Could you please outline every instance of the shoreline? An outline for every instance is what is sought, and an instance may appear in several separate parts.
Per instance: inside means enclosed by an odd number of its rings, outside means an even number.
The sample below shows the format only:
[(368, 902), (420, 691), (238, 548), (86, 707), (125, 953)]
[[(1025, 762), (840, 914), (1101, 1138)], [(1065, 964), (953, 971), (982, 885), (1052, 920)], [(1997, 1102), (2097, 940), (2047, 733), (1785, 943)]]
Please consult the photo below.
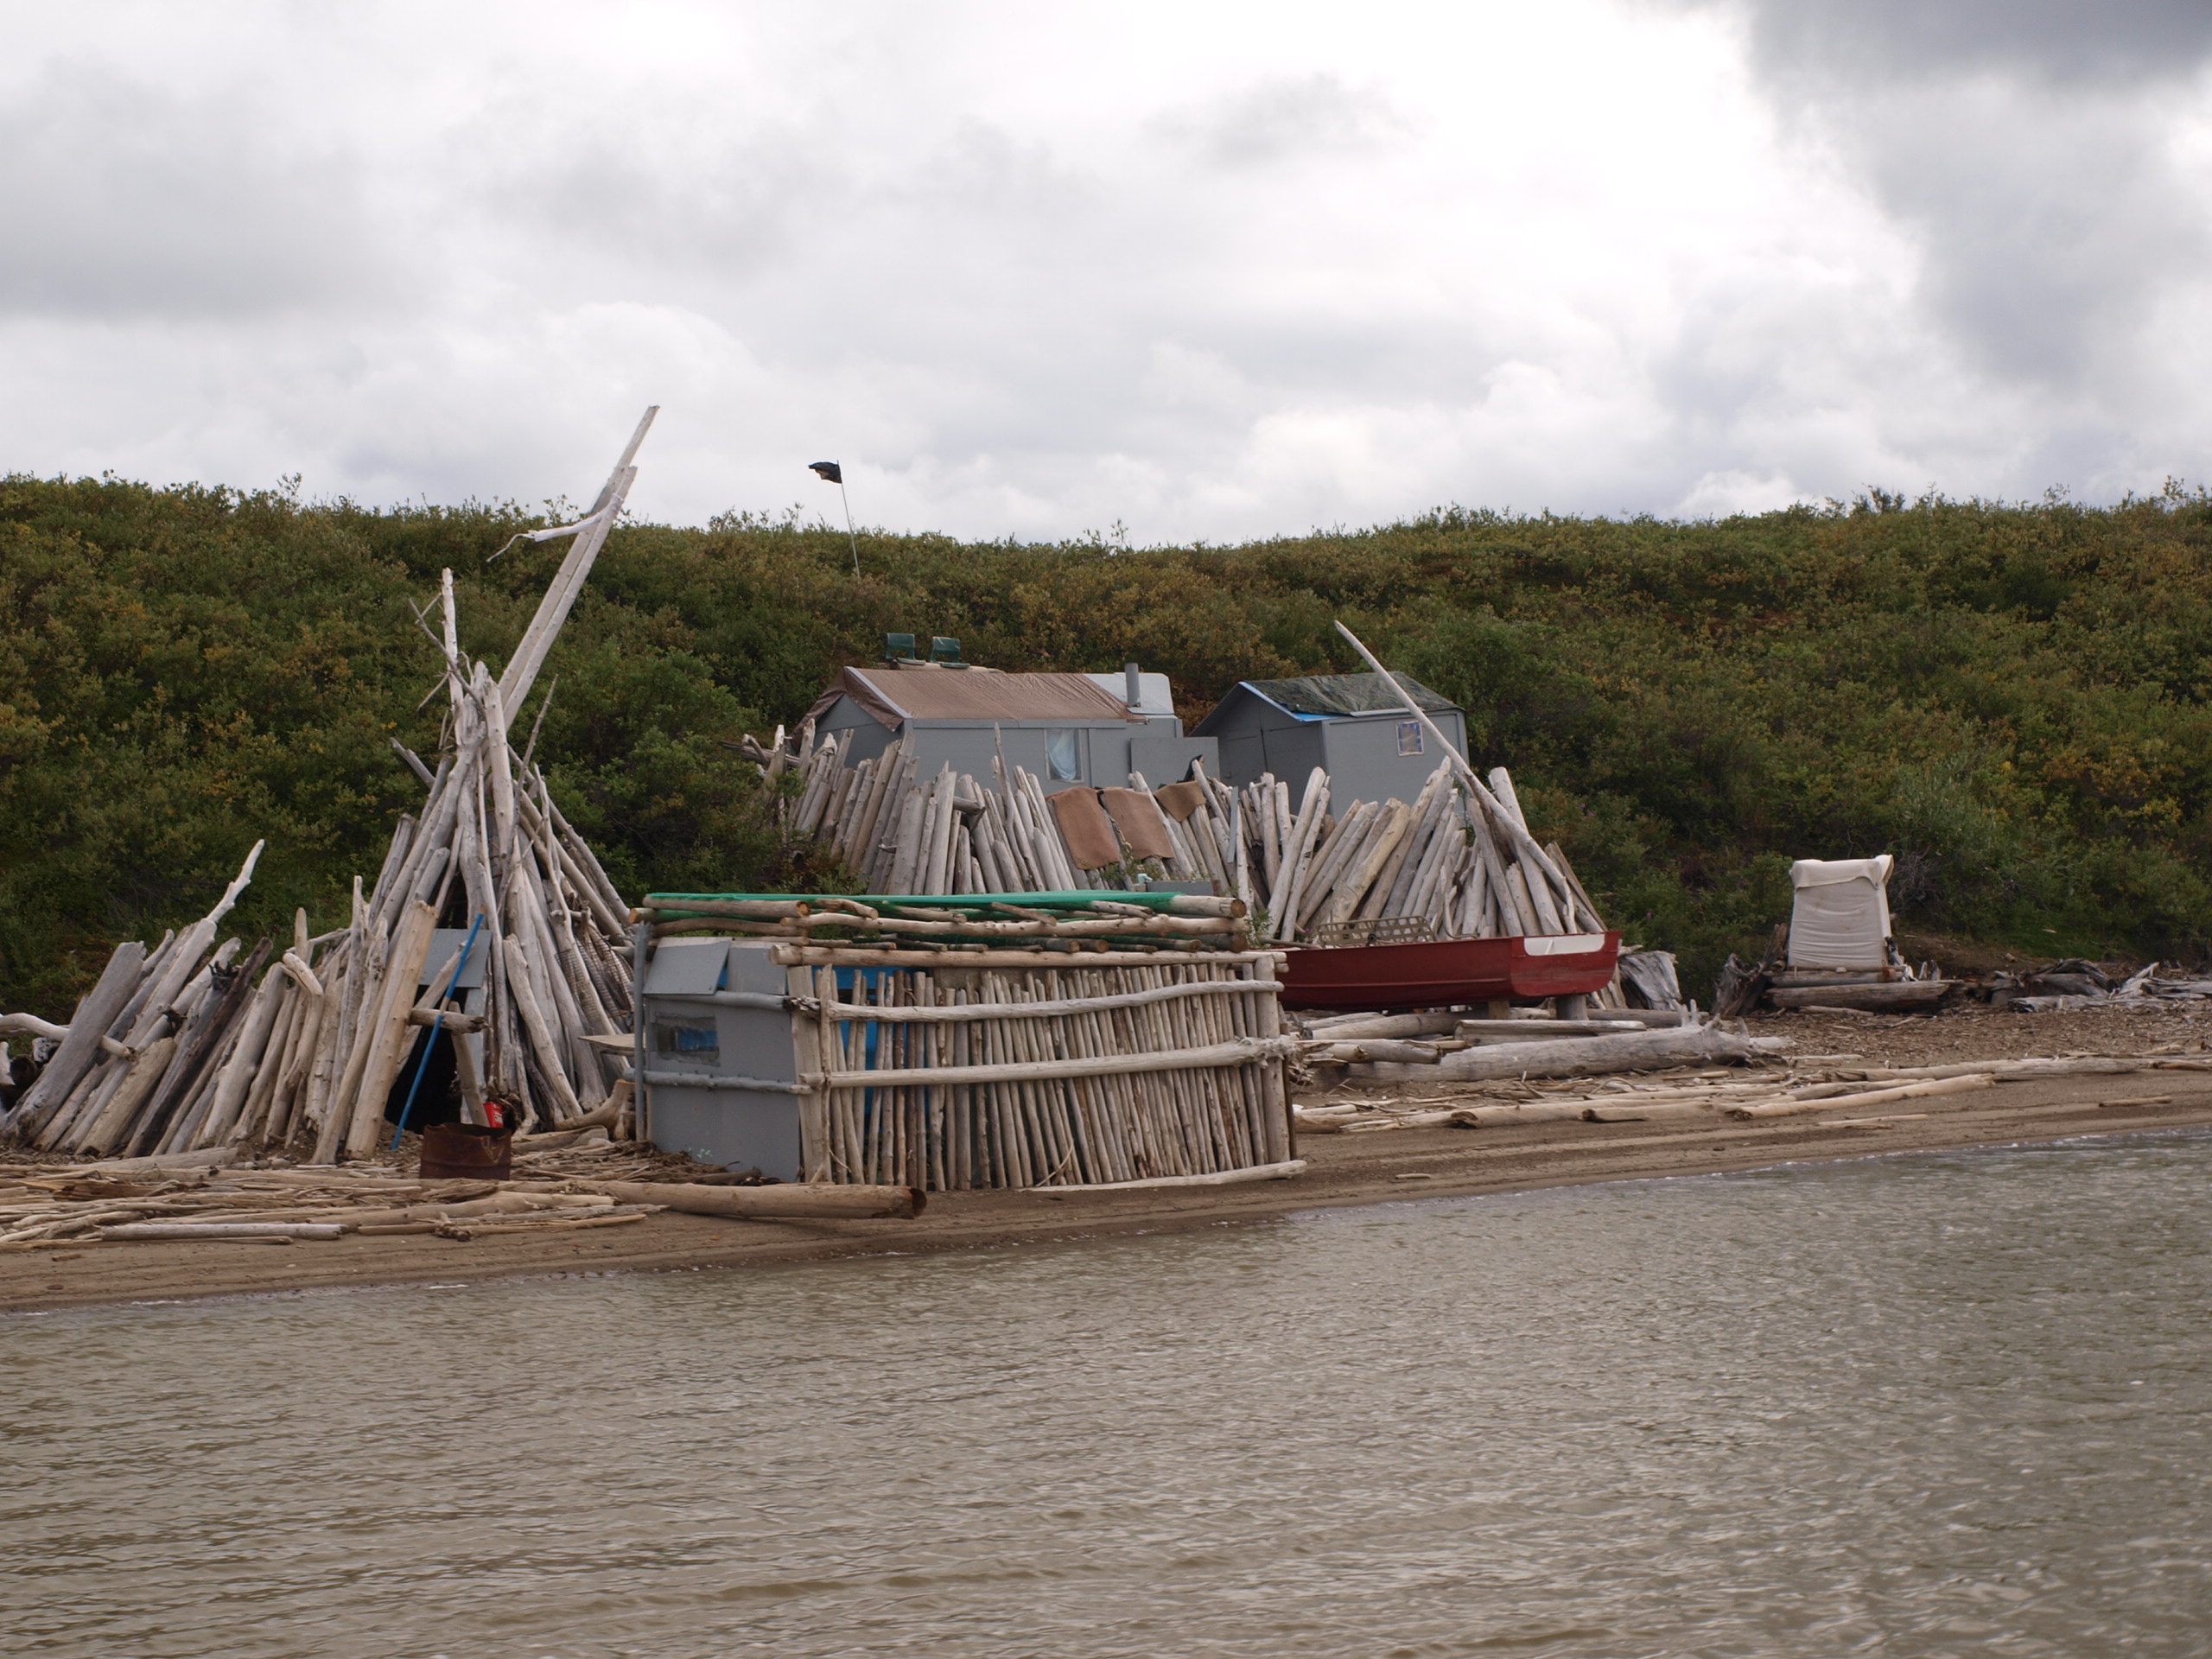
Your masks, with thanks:
[(2212, 1073), (2168, 1072), (2007, 1082), (1975, 1096), (1911, 1103), (1927, 1115), (1847, 1128), (1795, 1118), (1769, 1122), (1547, 1122), (1499, 1129), (1427, 1128), (1299, 1137), (1307, 1168), (1296, 1178), (1236, 1185), (1055, 1194), (1051, 1189), (931, 1194), (925, 1214), (911, 1220), (759, 1222), (662, 1212), (629, 1227), (534, 1237), (505, 1234), (459, 1242), (429, 1236), (359, 1237), (291, 1245), (93, 1243), (0, 1256), (0, 1315), (349, 1287), (468, 1284), (584, 1274), (644, 1273), (1046, 1244), (1264, 1222), (1315, 1209), (1744, 1171), (1801, 1163), (2132, 1134), (2212, 1124)]

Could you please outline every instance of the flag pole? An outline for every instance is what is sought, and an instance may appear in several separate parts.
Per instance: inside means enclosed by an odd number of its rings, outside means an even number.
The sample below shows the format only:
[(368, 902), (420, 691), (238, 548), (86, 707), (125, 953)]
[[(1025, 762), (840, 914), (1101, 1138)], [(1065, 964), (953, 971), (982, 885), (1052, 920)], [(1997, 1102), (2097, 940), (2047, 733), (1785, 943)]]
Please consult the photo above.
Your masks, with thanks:
[(848, 524), (849, 539), (851, 545), (855, 575), (857, 580), (861, 575), (856, 535), (850, 510), (849, 497), (842, 474), (842, 461), (826, 461), (809, 463), (809, 470), (813, 472), (823, 481), (834, 482), (838, 486)]

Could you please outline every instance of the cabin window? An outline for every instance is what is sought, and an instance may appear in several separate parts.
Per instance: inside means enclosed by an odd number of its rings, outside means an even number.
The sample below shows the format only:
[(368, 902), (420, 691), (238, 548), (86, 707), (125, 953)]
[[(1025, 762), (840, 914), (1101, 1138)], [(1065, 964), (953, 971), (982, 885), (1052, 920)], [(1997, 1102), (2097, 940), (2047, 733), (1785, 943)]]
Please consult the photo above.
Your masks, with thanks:
[(1078, 733), (1071, 728), (1047, 730), (1048, 775), (1050, 779), (1057, 781), (1071, 781), (1079, 779)]
[(685, 1020), (663, 1018), (654, 1021), (652, 1032), (654, 1051), (658, 1053), (696, 1061), (719, 1062), (720, 1053), (718, 1028), (715, 1020)]
[(1418, 720), (1397, 722), (1397, 751), (1402, 756), (1420, 755), (1424, 753), (1424, 731)]

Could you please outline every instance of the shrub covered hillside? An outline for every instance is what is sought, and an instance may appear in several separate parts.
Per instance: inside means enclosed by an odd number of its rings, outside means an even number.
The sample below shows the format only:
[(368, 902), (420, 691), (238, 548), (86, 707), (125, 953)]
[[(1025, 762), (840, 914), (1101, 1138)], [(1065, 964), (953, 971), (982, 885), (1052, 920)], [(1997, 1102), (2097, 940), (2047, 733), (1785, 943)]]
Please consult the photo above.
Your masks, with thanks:
[[(1634, 938), (1680, 950), (1693, 985), (1787, 912), (1789, 859), (1895, 851), (1899, 925), (2057, 950), (2201, 953), (2212, 891), (2211, 499), (2172, 493), (2109, 510), (1873, 499), (1700, 524), (1445, 512), (1401, 524), (1230, 547), (1124, 550), (1092, 542), (1046, 548), (872, 534), (855, 580), (844, 538), (795, 523), (727, 514), (703, 530), (627, 524), (615, 534), (518, 728), (558, 677), (539, 744), (565, 805), (626, 889), (772, 887), (791, 870), (748, 767), (720, 741), (797, 717), (839, 664), (872, 659), (887, 630), (961, 636), (970, 659), (1012, 669), (1111, 669), (1132, 658), (1171, 675), (1187, 722), (1236, 679), (1356, 667), (1329, 625), (1339, 616), (1394, 662), (1465, 704), (1478, 760), (1512, 766), (1525, 804)], [(238, 924), (272, 928), (304, 904), (319, 928), (342, 921), (352, 876), (372, 878), (393, 818), (421, 797), (388, 738), (428, 751), (439, 736), (435, 647), (411, 614), (455, 570), (465, 648), (501, 664), (565, 544), (493, 553), (536, 518), (506, 507), (369, 510), (216, 490), (12, 479), (0, 488), (0, 1005), (63, 1014), (114, 938), (149, 935), (205, 909), (256, 836), (270, 843)]]

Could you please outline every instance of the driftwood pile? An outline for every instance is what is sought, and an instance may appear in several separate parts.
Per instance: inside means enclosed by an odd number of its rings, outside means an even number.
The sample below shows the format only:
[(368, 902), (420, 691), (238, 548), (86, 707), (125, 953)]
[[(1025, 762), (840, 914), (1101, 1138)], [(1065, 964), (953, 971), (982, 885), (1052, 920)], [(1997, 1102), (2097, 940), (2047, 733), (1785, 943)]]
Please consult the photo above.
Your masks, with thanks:
[[(1415, 920), (1419, 931), (1382, 930), (1381, 937), (1464, 938), (1603, 931), (1597, 912), (1556, 844), (1540, 848), (1528, 831), (1509, 773), (1498, 767), (1477, 798), (1441, 764), (1415, 801), (1351, 802), (1335, 817), (1326, 772), (1315, 768), (1294, 812), (1290, 785), (1269, 775), (1235, 791), (1194, 768), (1192, 780), (1155, 790), (1138, 773), (1127, 789), (1064, 791), (1050, 797), (1027, 768), (994, 762), (990, 785), (947, 768), (924, 780), (898, 741), (881, 757), (844, 766), (834, 736), (800, 757), (768, 750), (764, 773), (782, 756), (803, 779), (789, 828), (830, 849), (874, 894), (991, 894), (1119, 887), (1140, 874), (1166, 880), (1204, 880), (1267, 917), (1268, 939), (1306, 941), (1344, 924)], [(1064, 827), (1074, 812), (1058, 803), (1072, 794), (1103, 828), (1099, 861), (1088, 864)]]
[[(259, 842), (213, 911), (150, 950), (135, 941), (119, 946), (35, 1081), (0, 1122), (0, 1136), (79, 1156), (154, 1154), (230, 1146), (297, 1147), (318, 1164), (367, 1156), (384, 1135), (393, 1092), (423, 1074), (422, 1028), (449, 1033), (465, 1120), (519, 1127), (572, 1122), (604, 1109), (626, 1058), (632, 1000), (626, 906), (590, 849), (551, 800), (543, 774), (510, 747), (508, 714), (522, 706), (636, 475), (632, 461), (652, 417), (649, 410), (589, 515), (531, 538), (575, 537), (574, 544), (501, 677), (460, 651), (449, 570), (442, 580), (445, 734), (436, 770), (401, 749), (429, 791), (421, 812), (401, 817), (372, 890), (354, 878), (352, 920), (345, 929), (311, 938), (302, 911), (289, 944), (216, 943), (219, 925), (251, 879)], [(433, 935), (444, 918), (467, 940), (432, 963)], [(481, 970), (478, 1007), (462, 1012), (459, 983), (466, 969)], [(444, 1103), (418, 1101), (419, 1123)]]
[(1894, 944), (1888, 944), (1889, 964), (1880, 969), (1845, 969), (1787, 966), (1790, 932), (1789, 924), (1777, 925), (1764, 955), (1752, 965), (1730, 955), (1716, 978), (1713, 995), (1714, 1011), (1726, 1017), (1740, 1017), (1765, 1007), (1782, 1011), (1910, 1014), (1935, 1012), (1959, 987), (1929, 963), (1916, 970), (1897, 955)]
[(2003, 973), (1992, 976), (1986, 988), (1991, 1007), (2026, 1014), (2106, 1007), (2139, 1011), (2185, 1004), (2212, 998), (2212, 977), (2184, 971), (2160, 975), (2161, 963), (2153, 963), (2131, 974), (2109, 972), (2100, 963), (2074, 958), (2018, 976)]
[(1763, 1007), (1782, 1012), (1878, 1014), (1928, 1014), (1967, 1001), (1986, 1001), (1991, 1008), (2031, 1014), (2107, 1007), (2141, 1012), (2212, 999), (2212, 977), (2183, 970), (2161, 975), (2159, 962), (2131, 972), (2083, 959), (2066, 959), (2017, 973), (1999, 971), (1982, 979), (1944, 976), (1932, 963), (1915, 967), (1901, 959), (1879, 970), (1843, 970), (1782, 967), (1789, 929), (1781, 925), (1764, 958), (1750, 966), (1731, 955), (1717, 979), (1713, 995), (1716, 1011), (1725, 1015), (1744, 1014)]
[(772, 782), (795, 768), (799, 780), (786, 829), (830, 850), (873, 894), (994, 894), (1127, 887), (1138, 877), (1210, 883), (1217, 895), (1238, 899), (1259, 922), (1262, 941), (1355, 944), (1398, 939), (1602, 932), (1604, 923), (1557, 843), (1540, 844), (1529, 830), (1509, 773), (1502, 766), (1480, 778), (1435, 731), (1445, 757), (1414, 801), (1333, 802), (1327, 772), (1315, 767), (1294, 805), (1290, 783), (1270, 775), (1233, 790), (1194, 765), (1191, 779), (1155, 789), (1139, 773), (1125, 789), (1046, 791), (1033, 773), (995, 758), (989, 785), (947, 767), (925, 779), (902, 738), (879, 756), (849, 766), (834, 735), (816, 747), (810, 721), (787, 745), (780, 728), (768, 745), (747, 738), (745, 747)]

